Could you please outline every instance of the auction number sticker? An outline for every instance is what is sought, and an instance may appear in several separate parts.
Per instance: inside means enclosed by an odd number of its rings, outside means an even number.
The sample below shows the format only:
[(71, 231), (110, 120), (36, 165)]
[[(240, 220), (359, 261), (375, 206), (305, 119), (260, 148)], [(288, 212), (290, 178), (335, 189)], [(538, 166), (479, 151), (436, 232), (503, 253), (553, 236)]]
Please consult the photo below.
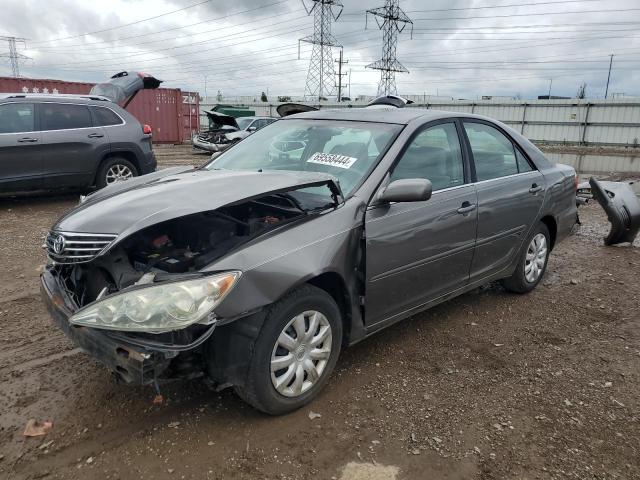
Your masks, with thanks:
[(309, 163), (313, 163), (336, 167), (348, 169), (356, 162), (357, 158), (334, 154), (328, 153), (316, 152), (306, 161)]

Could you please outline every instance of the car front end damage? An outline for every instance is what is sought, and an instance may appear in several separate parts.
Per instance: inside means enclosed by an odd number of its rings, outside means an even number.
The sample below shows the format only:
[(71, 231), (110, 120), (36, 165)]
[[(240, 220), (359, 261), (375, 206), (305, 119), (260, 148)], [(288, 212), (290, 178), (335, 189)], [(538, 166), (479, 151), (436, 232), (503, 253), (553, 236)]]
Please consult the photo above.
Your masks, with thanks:
[(241, 139), (242, 136), (237, 135), (241, 132), (239, 125), (234, 117), (213, 111), (204, 111), (208, 118), (209, 122), (209, 129), (198, 133), (192, 137), (192, 145), (194, 149), (213, 153), (218, 152), (222, 152)]
[[(338, 204), (340, 193), (336, 185), (325, 175), (295, 177), (285, 174), (260, 174), (254, 172), (243, 174), (251, 179), (245, 192), (229, 193), (229, 177), (238, 173), (188, 171), (175, 174), (173, 170), (163, 176), (159, 172), (149, 181), (134, 179), (130, 185), (110, 187), (89, 197), (55, 224), (43, 244), (50, 260), (41, 277), (41, 294), (54, 322), (73, 342), (108, 368), (122, 382), (140, 385), (157, 384), (162, 380), (203, 376), (211, 367), (207, 357), (217, 328), (241, 318), (260, 316), (259, 309), (244, 309), (240, 302), (234, 301), (238, 306), (218, 314), (218, 307), (241, 280), (242, 272), (231, 268), (216, 269), (216, 262), (228, 255), (271, 235), (275, 235)], [(301, 205), (292, 194), (302, 189), (324, 186), (335, 200), (313, 212)], [(189, 208), (169, 193), (175, 188), (191, 198)], [(88, 233), (100, 222), (109, 233)], [(119, 210), (126, 203), (133, 211), (128, 220), (126, 213)], [(221, 191), (224, 184), (228, 195)], [(200, 205), (192, 198), (200, 198)], [(218, 377), (230, 378), (222, 373)]]

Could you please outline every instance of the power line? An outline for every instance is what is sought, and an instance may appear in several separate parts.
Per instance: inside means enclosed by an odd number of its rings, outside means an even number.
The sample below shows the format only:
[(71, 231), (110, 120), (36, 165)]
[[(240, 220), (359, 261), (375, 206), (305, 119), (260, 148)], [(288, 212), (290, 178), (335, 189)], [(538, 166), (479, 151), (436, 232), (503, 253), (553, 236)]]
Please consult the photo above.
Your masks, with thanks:
[[(118, 42), (126, 40), (139, 38), (179, 30), (206, 23), (217, 21), (267, 8), (287, 2), (289, 0), (281, 0), (266, 5), (229, 14), (185, 25), (159, 30), (158, 31), (124, 37), (120, 37), (112, 40), (100, 40), (92, 42), (68, 45), (63, 46), (68, 48), (75, 47), (83, 47), (108, 43)], [(217, 29), (185, 35), (180, 37), (173, 37), (172, 40), (201, 34), (228, 28), (234, 28), (238, 26), (244, 25), (261, 21), (277, 16), (281, 16), (284, 14), (278, 14), (268, 17), (262, 17), (258, 19), (237, 24), (225, 27), (218, 27)], [(168, 39), (160, 39), (142, 43), (136, 43), (136, 45), (165, 41)], [(57, 47), (40, 47), (40, 49), (48, 49)], [(285, 14), (297, 13), (295, 11)]]
[(501, 18), (526, 17), (537, 16), (559, 15), (578, 14), (609, 13), (616, 13), (636, 11), (640, 11), (640, 8), (631, 8), (627, 9), (614, 9), (592, 10), (567, 11), (563, 12), (534, 12), (519, 14), (508, 14), (502, 15), (480, 16), (454, 17), (442, 17), (420, 18), (414, 20), (418, 21), (431, 21), (454, 20), (486, 19)]
[[(486, 6), (464, 7), (437, 9), (432, 9), (410, 10), (405, 13), (426, 13), (446, 11), (464, 11), (469, 10), (492, 9), (497, 8), (518, 7), (522, 6), (533, 7), (540, 5), (552, 5), (556, 4), (579, 3), (602, 1), (605, 0), (562, 0), (558, 1), (533, 2), (515, 4), (493, 5)], [(345, 13), (344, 16), (354, 16), (363, 14), (361, 12)]]
[(78, 38), (99, 33), (116, 30), (122, 28), (142, 23), (176, 13), (202, 5), (210, 2), (212, 0), (205, 0), (170, 12), (168, 12), (161, 14), (125, 24), (117, 26), (85, 33), (65, 37), (33, 42), (35, 44), (66, 40), (76, 38)]

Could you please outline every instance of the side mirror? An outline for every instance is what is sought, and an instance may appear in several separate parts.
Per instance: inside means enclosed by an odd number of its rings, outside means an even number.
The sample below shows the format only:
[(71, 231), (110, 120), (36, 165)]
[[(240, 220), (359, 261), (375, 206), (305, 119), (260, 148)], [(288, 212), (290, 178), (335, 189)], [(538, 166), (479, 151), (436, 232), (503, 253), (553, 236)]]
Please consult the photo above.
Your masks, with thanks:
[(402, 179), (391, 182), (384, 190), (379, 197), (379, 202), (410, 202), (425, 201), (431, 198), (432, 192), (432, 185), (430, 181), (426, 179), (419, 179)]
[(246, 130), (249, 132), (254, 132), (258, 129), (257, 128), (252, 126), (253, 127), (250, 127)]

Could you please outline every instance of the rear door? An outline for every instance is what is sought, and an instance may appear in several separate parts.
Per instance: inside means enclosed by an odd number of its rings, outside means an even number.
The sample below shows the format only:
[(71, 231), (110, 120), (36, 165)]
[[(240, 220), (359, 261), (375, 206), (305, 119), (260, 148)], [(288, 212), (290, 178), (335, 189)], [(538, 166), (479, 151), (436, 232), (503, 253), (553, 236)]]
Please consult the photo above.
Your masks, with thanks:
[(109, 150), (109, 140), (103, 128), (99, 126), (94, 126), (91, 114), (88, 106), (79, 104), (46, 102), (37, 105), (38, 113), (42, 133), (42, 143), (47, 146), (47, 154), (43, 161), (43, 180), (45, 187), (55, 188), (60, 187), (82, 187), (92, 185), (96, 170), (101, 160)]
[(0, 192), (7, 191), (40, 189), (42, 185), (42, 161), (43, 157), (41, 137), (37, 129), (37, 124), (34, 104), (17, 102), (0, 104)]
[(470, 281), (479, 280), (504, 270), (518, 253), (523, 241), (542, 206), (546, 188), (544, 177), (533, 165), (507, 134), (491, 123), (474, 119), (463, 121), (464, 129), (470, 146), (477, 181), (476, 186), (478, 198), (478, 231), (475, 251), (471, 269)]
[(425, 127), (416, 133), (390, 173), (390, 180), (417, 178), (426, 178), (432, 182), (433, 194), (428, 201), (402, 203), (380, 204), (369, 207), (365, 217), (366, 247), (366, 284), (365, 307), (367, 324), (374, 329), (397, 316), (465, 286), (468, 282), (477, 228), (476, 194), (474, 185), (470, 183), (469, 168), (460, 142), (457, 122), (451, 121)]

